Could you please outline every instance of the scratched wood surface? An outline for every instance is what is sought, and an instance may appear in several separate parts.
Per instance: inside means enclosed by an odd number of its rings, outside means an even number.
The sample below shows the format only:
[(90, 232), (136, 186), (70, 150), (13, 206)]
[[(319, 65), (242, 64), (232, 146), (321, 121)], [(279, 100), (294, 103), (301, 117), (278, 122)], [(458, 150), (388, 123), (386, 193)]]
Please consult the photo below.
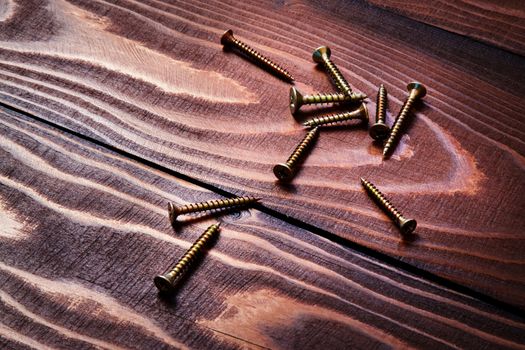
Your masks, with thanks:
[[(313, 2), (270, 3), (123, 1), (3, 1), (0, 14), (0, 101), (57, 124), (230, 193), (263, 195), (266, 208), (392, 257), (497, 299), (521, 307), (525, 306), (524, 239), (524, 137), (524, 59), (501, 50), (400, 17), (359, 2)], [(289, 86), (232, 54), (223, 52), (219, 43), (220, 34), (229, 27), (235, 34), (290, 68), (301, 91), (335, 91), (323, 72), (315, 67), (310, 57), (313, 49), (322, 44), (330, 45), (335, 61), (356, 90), (375, 96), (376, 87), (384, 82), (390, 94), (390, 111), (395, 115), (406, 94), (404, 86), (411, 80), (423, 81), (430, 91), (392, 160), (382, 162), (379, 148), (371, 143), (366, 130), (357, 128), (334, 128), (324, 131), (303, 169), (289, 187), (276, 184), (270, 168), (285, 159), (304, 133), (299, 122), (313, 113), (309, 111), (294, 120), (288, 112), (287, 99)], [(400, 209), (419, 220), (416, 241), (401, 243), (397, 230), (362, 192), (357, 178), (364, 175), (394, 199)], [(375, 109), (373, 98), (369, 104), (370, 111)]]
[(497, 1), (487, 0), (467, 0), (445, 1), (435, 0), (422, 2), (418, 1), (366, 0), (375, 5), (431, 25), (474, 38), (492, 45), (500, 47), (521, 55), (525, 55), (525, 6), (522, 0), (501, 0)]
[[(175, 229), (167, 222), (166, 205), (167, 201), (183, 202), (213, 198), (218, 196), (174, 177), (2, 108), (0, 114), (0, 219), (2, 223), (0, 233), (0, 347), (60, 348), (257, 348), (262, 347), (300, 349), (367, 348), (525, 348), (525, 319), (501, 311), (494, 307), (430, 282), (371, 257), (343, 247), (255, 210), (181, 219), (185, 223)], [(223, 223), (220, 237), (207, 257), (181, 287), (174, 299), (159, 299), (151, 278), (166, 269), (206, 227), (217, 220)]]

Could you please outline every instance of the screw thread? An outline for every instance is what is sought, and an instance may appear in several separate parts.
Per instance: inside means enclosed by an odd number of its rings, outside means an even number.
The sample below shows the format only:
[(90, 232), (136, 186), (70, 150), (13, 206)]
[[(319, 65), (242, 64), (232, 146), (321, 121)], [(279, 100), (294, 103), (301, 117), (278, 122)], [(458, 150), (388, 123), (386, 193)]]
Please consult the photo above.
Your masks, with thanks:
[(163, 292), (171, 291), (175, 285), (186, 273), (198, 257), (202, 256), (204, 248), (208, 245), (208, 243), (218, 235), (220, 223), (209, 226), (205, 231), (186, 252), (173, 268), (168, 271), (164, 275), (158, 276), (154, 280), (157, 287)]
[(288, 159), (286, 163), (289, 167), (293, 169), (300, 159), (304, 156), (305, 152), (311, 145), (314, 140), (318, 134), (319, 128), (315, 127), (307, 133), (303, 139)]
[(387, 92), (386, 89), (383, 84), (381, 84), (378, 93), (377, 97), (376, 110), (376, 123), (380, 123), (384, 124), (386, 119), (387, 96)]
[(349, 84), (344, 77), (338, 68), (329, 58), (323, 59), (323, 64), (325, 68), (328, 72), (333, 80), (340, 91), (349, 96), (352, 94), (352, 90)]
[(294, 81), (294, 79), (290, 73), (285, 69), (268, 58), (261, 54), (257, 51), (241, 41), (233, 37), (231, 43), (242, 52), (268, 68), (283, 78), (288, 81)]
[(308, 95), (303, 96), (303, 104), (307, 105), (312, 104), (336, 103), (343, 102), (354, 102), (363, 100), (367, 97), (365, 94), (359, 93), (353, 93), (349, 95), (338, 93), (332, 93), (324, 94), (318, 93), (320, 94)]
[(203, 202), (189, 204), (177, 207), (170, 203), (169, 204), (168, 209), (170, 213), (170, 217), (174, 219), (179, 215), (196, 212), (230, 207), (234, 207), (246, 205), (260, 200), (260, 198), (249, 196), (243, 197), (238, 197), (226, 199), (214, 200)]
[(361, 177), (362, 186), (363, 185), (367, 192), (390, 217), (395, 221), (398, 226), (400, 225), (401, 221), (406, 220), (403, 216), (391, 203), (373, 184)]
[(412, 106), (416, 99), (416, 98), (412, 93), (407, 99), (403, 105), (397, 117), (391, 130), (390, 135), (385, 144), (383, 152), (383, 156), (387, 156), (394, 148), (398, 143), (401, 136), (401, 131), (405, 123), (406, 118)]
[(335, 123), (342, 122), (354, 119), (358, 119), (364, 121), (368, 120), (368, 115), (362, 107), (358, 109), (350, 112), (346, 112), (324, 116), (322, 117), (316, 117), (309, 120), (303, 123), (306, 127), (316, 127), (329, 124)]

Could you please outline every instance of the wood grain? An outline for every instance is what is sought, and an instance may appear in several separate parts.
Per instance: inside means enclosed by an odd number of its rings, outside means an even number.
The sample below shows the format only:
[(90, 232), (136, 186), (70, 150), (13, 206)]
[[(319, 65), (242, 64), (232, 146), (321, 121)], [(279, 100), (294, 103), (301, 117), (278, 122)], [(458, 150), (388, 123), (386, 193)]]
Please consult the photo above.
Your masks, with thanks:
[[(218, 196), (170, 176), (6, 110), (0, 108), (0, 217), (2, 224), (0, 233), (0, 346), (50, 348), (260, 348), (407, 348), (411, 347), (454, 348), (525, 348), (525, 320), (349, 249), (255, 210), (204, 217), (184, 217), (186, 223), (174, 230), (168, 222), (166, 207), (168, 201), (186, 203)], [(151, 278), (168, 268), (209, 224), (217, 220), (223, 221), (220, 238), (206, 258), (183, 284), (173, 299), (164, 301), (157, 294)]]
[(521, 55), (525, 56), (525, 6), (522, 0), (513, 0), (495, 1), (491, 0), (441, 1), (428, 1), (424, 3), (416, 1), (374, 0), (366, 0), (375, 5), (428, 24), (470, 37), (508, 50)]
[[(11, 0), (0, 26), (0, 101), (120, 149), (231, 193), (264, 196), (263, 204), (269, 209), (388, 255), (492, 297), (523, 308), (525, 299), (524, 180), (525, 126), (523, 122), (525, 59), (357, 2), (297, 2), (282, 4), (182, 1), (17, 1)], [(365, 129), (341, 127), (324, 130), (306, 164), (290, 186), (277, 185), (271, 171), (273, 164), (284, 161), (305, 133), (300, 124), (312, 111), (295, 120), (290, 116), (287, 103), (289, 86), (235, 55), (223, 52), (218, 39), (227, 28), (258, 50), (284, 64), (296, 78), (298, 88), (306, 92), (334, 90), (327, 76), (311, 62), (311, 51), (322, 43), (331, 46), (334, 60), (356, 90), (374, 96), (378, 84), (384, 83), (390, 95), (390, 112), (395, 115), (406, 95), (405, 84), (416, 79), (427, 85), (429, 92), (393, 158), (384, 162)], [(375, 183), (404, 213), (418, 220), (417, 241), (402, 243), (397, 230), (364, 193), (359, 183), (360, 175)], [(368, 109), (376, 109), (372, 100)]]

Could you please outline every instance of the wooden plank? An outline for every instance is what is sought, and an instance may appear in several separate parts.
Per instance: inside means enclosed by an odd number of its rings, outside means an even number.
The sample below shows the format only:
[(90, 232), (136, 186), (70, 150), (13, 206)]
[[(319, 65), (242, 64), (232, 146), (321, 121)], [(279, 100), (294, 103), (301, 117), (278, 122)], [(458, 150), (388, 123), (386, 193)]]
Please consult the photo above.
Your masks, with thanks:
[[(334, 243), (255, 210), (182, 219), (187, 222), (174, 230), (168, 222), (165, 205), (169, 201), (184, 203), (213, 198), (217, 195), (170, 176), (6, 110), (0, 109), (0, 218), (3, 223), (0, 230), (0, 344), (18, 346), (129, 348), (187, 347), (204, 349), (266, 347), (276, 348), (471, 347), (525, 348), (525, 319), (511, 314)], [(163, 271), (182, 254), (203, 229), (216, 220), (223, 222), (220, 239), (172, 300), (159, 299), (151, 277)]]
[[(231, 193), (263, 196), (267, 208), (396, 258), (508, 303), (524, 307), (525, 208), (523, 167), (525, 150), (524, 89), (525, 60), (509, 53), (354, 2), (296, 3), (284, 6), (270, 4), (186, 1), (166, 4), (154, 1), (118, 1), (112, 2), (56, 1), (45, 3), (27, 1), (12, 8), (11, 15), (2, 22), (0, 58), (0, 100), (58, 124)], [(393, 158), (385, 163), (364, 128), (337, 128), (323, 131), (308, 161), (290, 186), (277, 185), (271, 171), (273, 164), (284, 161), (304, 133), (299, 122), (313, 113), (307, 112), (295, 121), (289, 114), (287, 100), (289, 86), (233, 54), (222, 52), (218, 37), (229, 26), (240, 37), (289, 67), (302, 91), (334, 91), (330, 81), (310, 60), (311, 50), (322, 43), (332, 46), (334, 59), (355, 89), (373, 96), (379, 83), (384, 83), (390, 94), (390, 111), (395, 115), (406, 95), (405, 86), (409, 80), (421, 80), (430, 90), (410, 129)], [(402, 211), (418, 220), (417, 241), (402, 245), (398, 231), (362, 191), (358, 177), (365, 176), (394, 200)], [(371, 100), (369, 110), (376, 108)]]
[(525, 26), (523, 25), (525, 17), (525, 7), (523, 1), (517, 0), (493, 1), (486, 0), (444, 1), (431, 1), (423, 3), (415, 0), (407, 1), (379, 0), (366, 0), (375, 5), (403, 15), (421, 22), (441, 28), (485, 42), (508, 50), (521, 55), (525, 55)]

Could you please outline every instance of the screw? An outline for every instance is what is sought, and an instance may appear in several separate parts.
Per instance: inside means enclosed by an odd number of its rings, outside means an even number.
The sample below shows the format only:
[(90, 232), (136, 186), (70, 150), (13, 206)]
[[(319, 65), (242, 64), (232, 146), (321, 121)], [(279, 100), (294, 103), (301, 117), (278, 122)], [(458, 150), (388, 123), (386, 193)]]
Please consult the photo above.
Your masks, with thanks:
[(308, 132), (298, 146), (297, 146), (292, 154), (285, 163), (281, 163), (274, 166), (273, 171), (275, 175), (279, 180), (284, 181), (288, 181), (292, 179), (296, 171), (296, 165), (302, 158), (305, 154), (305, 152), (312, 144), (312, 143), (317, 136), (319, 130), (317, 126)]
[(349, 96), (344, 94), (337, 93), (306, 95), (301, 94), (295, 87), (290, 87), (290, 109), (293, 116), (299, 110), (302, 105), (318, 104), (331, 103), (349, 103), (363, 100), (367, 97), (365, 94), (359, 93), (353, 93)]
[(234, 47), (247, 56), (252, 59), (257, 63), (266, 68), (288, 82), (292, 82), (295, 80), (288, 71), (261, 54), (246, 44), (241, 41), (237, 39), (233, 36), (233, 31), (230, 29), (223, 34), (221, 38), (221, 45), (228, 47)]
[(303, 123), (306, 127), (315, 127), (335, 123), (341, 122), (349, 120), (358, 119), (368, 124), (369, 117), (368, 110), (365, 103), (362, 103), (359, 108), (353, 111), (324, 116), (325, 117), (317, 117), (309, 120)]
[(382, 140), (386, 138), (390, 134), (390, 129), (385, 122), (386, 116), (387, 96), (387, 92), (383, 84), (381, 84), (377, 95), (376, 112), (376, 123), (371, 126), (369, 130), (369, 133), (372, 138), (376, 140)]
[(352, 90), (350, 86), (342, 74), (334, 63), (330, 59), (331, 54), (331, 50), (326, 46), (322, 46), (313, 51), (313, 60), (317, 63), (322, 63), (325, 68), (328, 72), (333, 80), (340, 91), (349, 96), (352, 94)]
[(201, 257), (203, 253), (203, 248), (213, 239), (219, 234), (220, 223), (209, 226), (206, 230), (175, 265), (171, 270), (162, 275), (159, 275), (154, 278), (154, 283), (160, 292), (168, 294), (174, 292), (177, 283), (185, 274), (198, 257)]
[(361, 178), (361, 182), (363, 186), (367, 192), (376, 202), (394, 221), (404, 235), (408, 235), (412, 233), (415, 229), (417, 225), (416, 220), (412, 219), (408, 219), (403, 216), (390, 202), (374, 185), (363, 178)]
[(407, 89), (409, 92), (409, 96), (405, 101), (395, 121), (393, 126), (389, 137), (385, 144), (383, 151), (383, 158), (386, 158), (393, 150), (397, 144), (401, 136), (400, 133), (407, 116), (413, 104), (417, 99), (422, 98), (426, 95), (426, 88), (420, 83), (416, 82), (412, 82), (407, 85)]
[(248, 205), (249, 204), (260, 200), (261, 199), (250, 196), (245, 197), (238, 197), (227, 199), (215, 200), (205, 201), (207, 202), (194, 203), (178, 207), (172, 203), (168, 203), (168, 208), (170, 221), (174, 223), (176, 219), (179, 215), (222, 208), (228, 208)]

